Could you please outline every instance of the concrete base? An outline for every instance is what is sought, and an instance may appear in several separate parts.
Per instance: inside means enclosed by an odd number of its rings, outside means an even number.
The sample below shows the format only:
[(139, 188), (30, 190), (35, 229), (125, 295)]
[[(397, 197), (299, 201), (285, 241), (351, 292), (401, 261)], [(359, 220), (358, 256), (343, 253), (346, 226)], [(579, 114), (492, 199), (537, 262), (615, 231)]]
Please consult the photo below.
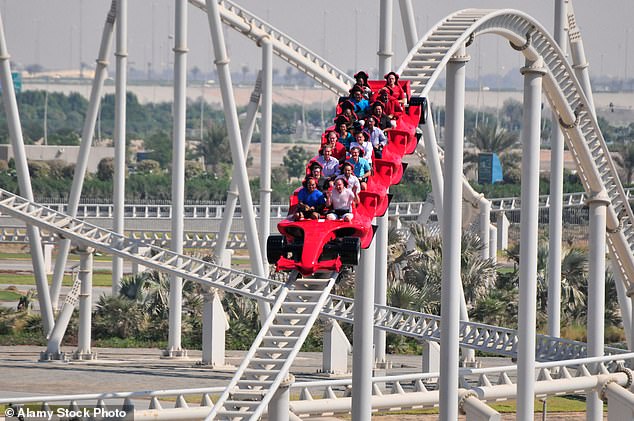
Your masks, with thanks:
[(168, 359), (172, 358), (177, 359), (181, 359), (188, 358), (187, 352), (188, 351), (183, 349), (181, 350), (163, 350), (162, 353), (161, 358), (164, 359)]
[(326, 372), (321, 369), (316, 370), (316, 375), (320, 377), (337, 379), (344, 378), (350, 378), (351, 373), (342, 373)]
[(40, 354), (39, 362), (63, 361), (65, 362), (70, 360), (71, 359), (71, 355), (67, 353), (63, 352), (58, 352), (50, 353), (45, 351), (41, 351)]
[(394, 366), (393, 365), (392, 361), (388, 361), (390, 360), (386, 361), (380, 362), (375, 362), (374, 368), (376, 369), (383, 370), (390, 369)]
[(235, 370), (236, 366), (235, 365), (227, 364), (219, 364), (207, 363), (201, 360), (200, 360), (195, 363), (195, 367), (198, 368), (203, 368), (211, 370)]
[(460, 365), (461, 367), (470, 368), (481, 368), (482, 364), (481, 365), (481, 361), (477, 360), (462, 360), (460, 361)]
[(98, 357), (97, 353), (90, 352), (88, 353), (80, 353), (76, 352), (70, 355), (70, 357), (72, 361), (73, 361), (96, 360)]

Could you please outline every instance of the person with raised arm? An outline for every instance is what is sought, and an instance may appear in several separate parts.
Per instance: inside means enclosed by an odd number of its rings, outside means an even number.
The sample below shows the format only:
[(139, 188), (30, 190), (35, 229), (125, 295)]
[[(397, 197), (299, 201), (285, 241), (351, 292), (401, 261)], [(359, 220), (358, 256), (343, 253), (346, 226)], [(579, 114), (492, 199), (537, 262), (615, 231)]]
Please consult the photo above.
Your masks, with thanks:
[(332, 220), (342, 219), (347, 222), (349, 222), (353, 219), (354, 215), (352, 211), (353, 204), (359, 204), (359, 197), (347, 188), (347, 182), (345, 178), (337, 178), (334, 185), (333, 189), (327, 193), (327, 206), (332, 209), (327, 213), (326, 218)]

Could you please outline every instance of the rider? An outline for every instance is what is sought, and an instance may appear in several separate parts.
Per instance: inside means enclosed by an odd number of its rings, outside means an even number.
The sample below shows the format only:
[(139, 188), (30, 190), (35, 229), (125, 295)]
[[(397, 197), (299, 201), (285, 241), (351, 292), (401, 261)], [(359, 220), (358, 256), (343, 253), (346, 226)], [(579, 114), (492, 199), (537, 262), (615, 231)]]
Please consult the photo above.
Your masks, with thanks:
[(297, 221), (307, 219), (318, 219), (326, 203), (326, 198), (322, 192), (317, 187), (317, 180), (313, 177), (309, 176), (304, 180), (302, 189), (297, 193), (298, 202), (294, 219)]

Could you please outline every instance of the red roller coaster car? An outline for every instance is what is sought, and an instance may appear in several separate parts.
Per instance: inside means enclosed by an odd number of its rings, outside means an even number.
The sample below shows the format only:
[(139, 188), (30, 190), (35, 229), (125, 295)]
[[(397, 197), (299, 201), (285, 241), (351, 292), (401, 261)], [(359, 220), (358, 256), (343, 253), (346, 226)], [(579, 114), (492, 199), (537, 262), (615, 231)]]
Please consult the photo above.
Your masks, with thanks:
[[(382, 159), (373, 159), (373, 171), (367, 182), (367, 189), (359, 193), (360, 203), (353, 209), (354, 217), (351, 221), (321, 219), (296, 221), (284, 220), (277, 225), (281, 235), (271, 235), (267, 241), (267, 258), (270, 263), (275, 263), (278, 271), (296, 270), (305, 276), (324, 271), (339, 271), (343, 265), (357, 265), (360, 257), (360, 249), (369, 247), (373, 238), (375, 227), (371, 224), (374, 217), (384, 215), (388, 208), (391, 197), (387, 192), (389, 186), (400, 183), (406, 164), (401, 162), (403, 155), (413, 153), (420, 137), (416, 133), (417, 126), (424, 123), (427, 102), (425, 98), (419, 97), (411, 98), (409, 81), (398, 81), (409, 97), (409, 105), (405, 113), (398, 118), (396, 128), (385, 130), (389, 141), (383, 150)], [(294, 215), (297, 202), (296, 191), (290, 198), (289, 215)], [(375, 93), (384, 85), (384, 81), (369, 81), (370, 85)]]

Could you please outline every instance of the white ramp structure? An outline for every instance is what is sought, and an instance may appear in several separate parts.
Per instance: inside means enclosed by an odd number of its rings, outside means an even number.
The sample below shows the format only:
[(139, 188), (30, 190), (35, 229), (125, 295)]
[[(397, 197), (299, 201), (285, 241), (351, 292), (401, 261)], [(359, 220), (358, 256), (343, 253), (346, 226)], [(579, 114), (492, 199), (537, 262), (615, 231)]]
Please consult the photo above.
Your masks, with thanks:
[[(443, 317), (394, 308), (357, 297), (357, 301), (330, 294), (337, 272), (300, 279), (295, 272), (286, 283), (230, 269), (130, 238), (51, 209), (0, 189), (0, 211), (26, 222), (34, 238), (38, 228), (54, 238), (113, 255), (200, 284), (257, 300), (271, 306), (260, 332), (228, 386), (218, 389), (201, 387), (193, 391), (172, 391), (107, 394), (110, 398), (152, 397), (151, 410), (137, 413), (139, 418), (230, 420), (259, 420), (266, 412), (271, 420), (284, 421), (302, 416), (352, 412), (353, 420), (362, 420), (373, 409), (414, 408), (439, 405), (442, 421), (456, 420), (459, 410), (465, 411), (468, 420), (500, 419), (485, 402), (512, 398), (518, 400), (518, 421), (533, 420), (534, 397), (578, 392), (589, 396), (589, 420), (602, 419), (600, 397), (609, 396), (608, 419), (625, 419), (633, 413), (634, 400), (630, 391), (634, 353), (604, 347), (602, 333), (601, 278), (606, 259), (601, 247), (591, 251), (590, 271), (593, 275), (589, 314), (595, 314), (587, 344), (536, 334), (534, 327), (534, 268), (531, 253), (523, 254), (520, 317), (519, 331), (469, 322), (460, 313), (459, 235), (462, 230), (460, 203), (465, 202), (478, 206), (481, 222), (489, 221), (490, 202), (468, 187), (458, 163), (464, 135), (464, 66), (468, 66), (469, 48), (481, 34), (494, 34), (507, 39), (513, 49), (526, 57), (524, 140), (535, 139), (535, 123), (539, 118), (539, 84), (557, 117), (591, 205), (591, 248), (605, 240), (618, 281), (625, 327), (632, 328), (631, 292), (634, 285), (634, 216), (598, 126), (588, 94), (556, 42), (538, 22), (520, 11), (468, 9), (456, 12), (436, 24), (415, 44), (412, 27), (406, 32), (413, 47), (397, 71), (402, 78), (410, 80), (414, 96), (426, 96), (440, 76), (447, 71), (448, 95), (447, 121), (452, 125), (447, 157), (453, 157), (443, 173), (431, 115), (422, 127), (427, 161), (431, 169), (437, 206), (451, 206), (451, 213), (440, 211), (447, 262), (443, 269), (443, 303)], [(302, 396), (311, 396), (307, 385), (294, 385), (290, 367), (309, 331), (319, 316), (368, 327), (439, 343), (444, 358), (439, 373), (418, 373), (402, 378), (371, 378), (371, 373), (353, 373), (353, 379), (325, 381), (312, 387), (325, 387), (324, 399), (303, 399), (289, 403), (290, 389), (302, 386)], [(210, 26), (224, 23), (258, 43), (264, 42), (273, 52), (336, 94), (346, 94), (353, 79), (290, 37), (228, 0), (189, 0), (196, 7), (210, 13)], [(458, 369), (457, 348), (487, 352), (517, 358), (518, 366), (489, 369)], [(531, 214), (532, 219), (523, 221), (522, 245), (526, 251), (536, 246), (535, 217), (539, 201), (532, 184), (525, 181), (523, 216)], [(181, 402), (189, 394), (202, 394), (202, 406), (189, 408), (186, 404), (163, 411), (157, 397), (170, 396)], [(10, 399), (18, 403), (100, 400), (104, 395), (88, 395)], [(52, 354), (56, 353), (68, 320), (57, 319)], [(369, 349), (358, 347), (352, 351), (365, 371)], [(352, 396), (335, 396), (333, 385), (352, 385)], [(366, 290), (372, 280), (367, 267), (358, 280)], [(224, 99), (231, 103), (229, 79), (222, 81)], [(377, 384), (392, 382), (392, 394), (382, 394)], [(391, 16), (391, 1), (383, 0), (384, 20)], [(538, 157), (534, 149), (527, 148), (527, 160), (534, 164)], [(429, 390), (425, 384), (429, 379), (439, 383), (438, 390)], [(411, 14), (411, 3), (401, 0), (401, 10)], [(226, 52), (220, 54), (224, 72), (228, 72)], [(70, 299), (64, 312), (67, 317), (76, 303)], [(490, 235), (487, 225), (483, 223), (482, 237)], [(407, 391), (402, 386), (407, 380), (414, 385)], [(82, 325), (82, 331), (89, 335), (89, 325)], [(355, 314), (368, 316), (355, 322)], [(383, 45), (381, 51), (390, 51), (390, 45)], [(89, 349), (89, 336), (82, 336)], [(138, 251), (145, 246), (150, 255)], [(526, 178), (533, 176), (526, 167)]]

